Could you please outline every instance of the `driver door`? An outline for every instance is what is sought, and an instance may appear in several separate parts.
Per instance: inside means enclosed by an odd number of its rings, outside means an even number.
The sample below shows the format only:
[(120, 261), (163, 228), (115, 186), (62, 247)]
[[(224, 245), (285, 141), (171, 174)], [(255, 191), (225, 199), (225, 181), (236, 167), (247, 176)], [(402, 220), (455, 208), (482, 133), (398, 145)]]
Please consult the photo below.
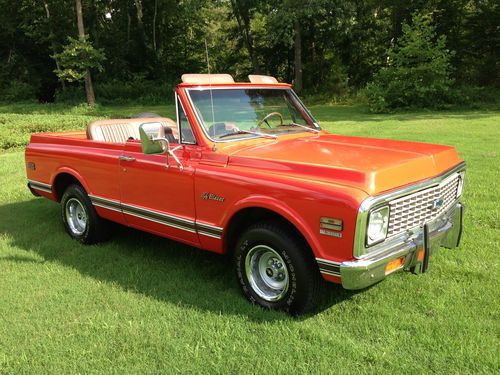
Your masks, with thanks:
[[(120, 177), (122, 209), (127, 224), (133, 227), (193, 245), (199, 244), (198, 236), (195, 227), (194, 178), (195, 169), (197, 162), (196, 157), (199, 153), (195, 144), (184, 144), (174, 152), (182, 165), (182, 169), (170, 155), (168, 168), (166, 164), (167, 154), (143, 155), (140, 140), (128, 140), (120, 158)], [(178, 147), (179, 143), (171, 143), (171, 149)]]

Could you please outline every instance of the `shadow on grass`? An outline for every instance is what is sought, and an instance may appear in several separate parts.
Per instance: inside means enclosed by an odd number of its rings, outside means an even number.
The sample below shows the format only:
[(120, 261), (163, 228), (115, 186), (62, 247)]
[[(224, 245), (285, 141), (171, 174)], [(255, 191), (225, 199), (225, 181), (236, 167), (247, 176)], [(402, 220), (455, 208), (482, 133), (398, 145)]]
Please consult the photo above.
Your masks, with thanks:
[[(0, 206), (0, 234), (5, 235), (10, 245), (38, 255), (34, 257), (28, 254), (4, 257), (3, 260), (22, 263), (29, 262), (37, 263), (56, 262), (98, 280), (118, 285), (125, 290), (143, 294), (151, 298), (171, 304), (222, 314), (243, 315), (254, 321), (260, 322), (292, 319), (286, 314), (262, 309), (247, 302), (240, 292), (229, 257), (214, 254), (136, 230), (116, 225), (111, 241), (91, 246), (82, 245), (73, 240), (65, 233), (60, 220), (59, 205), (42, 198)], [(333, 284), (328, 284), (325, 301), (320, 310), (324, 310), (351, 297), (354, 293)], [(299, 319), (308, 319), (307, 315)]]

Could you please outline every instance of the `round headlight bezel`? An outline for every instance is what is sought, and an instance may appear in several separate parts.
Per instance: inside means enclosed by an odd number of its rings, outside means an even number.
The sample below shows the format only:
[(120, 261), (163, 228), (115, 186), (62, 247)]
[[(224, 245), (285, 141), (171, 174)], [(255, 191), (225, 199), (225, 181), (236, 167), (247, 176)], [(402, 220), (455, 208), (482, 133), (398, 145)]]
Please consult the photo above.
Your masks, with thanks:
[[(388, 205), (383, 205), (370, 210), (367, 220), (366, 229), (366, 246), (370, 247), (382, 242), (387, 238), (388, 228), (389, 221), (390, 209)], [(379, 231), (371, 229), (377, 225), (380, 227), (378, 230)], [(377, 220), (377, 222), (373, 221)]]

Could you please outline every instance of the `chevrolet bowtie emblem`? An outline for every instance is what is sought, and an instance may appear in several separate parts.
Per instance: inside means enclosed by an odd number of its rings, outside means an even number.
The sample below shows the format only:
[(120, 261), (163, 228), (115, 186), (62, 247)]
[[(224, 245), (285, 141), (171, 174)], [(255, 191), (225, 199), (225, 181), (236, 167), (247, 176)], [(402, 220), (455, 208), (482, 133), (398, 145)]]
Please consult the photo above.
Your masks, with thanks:
[(428, 208), (434, 211), (437, 210), (443, 206), (444, 202), (445, 201), (441, 198), (440, 198), (433, 200), (431, 206)]

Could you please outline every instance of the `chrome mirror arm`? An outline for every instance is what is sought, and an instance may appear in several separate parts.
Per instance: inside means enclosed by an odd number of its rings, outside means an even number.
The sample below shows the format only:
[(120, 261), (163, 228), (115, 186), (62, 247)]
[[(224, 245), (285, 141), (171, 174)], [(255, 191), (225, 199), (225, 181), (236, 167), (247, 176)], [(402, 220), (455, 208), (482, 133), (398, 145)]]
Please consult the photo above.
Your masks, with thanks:
[(169, 150), (167, 151), (168, 155), (172, 156), (178, 165), (181, 172), (182, 170), (183, 172), (183, 168), (184, 168), (182, 164), (178, 158), (173, 151), (179, 148), (176, 147), (174, 150)]
[(169, 156), (170, 156), (175, 160), (178, 165), (180, 170), (182, 171), (184, 167), (174, 152), (175, 151), (183, 147), (184, 146), (180, 145), (172, 149), (170, 149), (170, 143), (167, 138), (161, 137), (157, 137), (159, 138), (153, 138), (153, 141), (156, 141), (163, 142), (165, 145), (164, 151), (165, 149), (167, 154), (166, 161), (166, 167), (168, 170), (169, 166)]

